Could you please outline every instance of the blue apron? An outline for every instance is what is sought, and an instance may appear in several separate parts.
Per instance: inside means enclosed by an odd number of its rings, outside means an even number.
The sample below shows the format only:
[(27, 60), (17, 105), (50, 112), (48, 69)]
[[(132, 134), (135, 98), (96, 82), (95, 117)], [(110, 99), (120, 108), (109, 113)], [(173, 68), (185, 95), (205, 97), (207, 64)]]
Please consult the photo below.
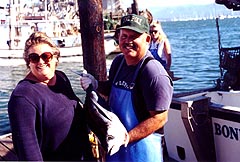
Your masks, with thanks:
[[(108, 162), (112, 161), (117, 162), (159, 162), (163, 161), (162, 147), (161, 143), (162, 137), (162, 135), (158, 133), (153, 133), (145, 138), (140, 140), (136, 142), (130, 143), (127, 147), (121, 146), (119, 151), (113, 155), (111, 156), (107, 155), (106, 160)], [(135, 109), (133, 103), (132, 96), (133, 90), (135, 83), (136, 77), (140, 68), (141, 64), (140, 63), (133, 77), (132, 86), (132, 87), (128, 89), (118, 88), (118, 87), (114, 85), (115, 81), (116, 78), (121, 68), (124, 61), (124, 58), (115, 76), (109, 98), (111, 110), (113, 112), (118, 116), (120, 120), (128, 131), (129, 131), (139, 124), (138, 120), (134, 111)]]
[(165, 69), (166, 67), (166, 61), (161, 58), (160, 57), (158, 54), (158, 50), (159, 44), (157, 44), (157, 47), (153, 49), (148, 48), (150, 49), (149, 50), (155, 59), (159, 61), (163, 66)]

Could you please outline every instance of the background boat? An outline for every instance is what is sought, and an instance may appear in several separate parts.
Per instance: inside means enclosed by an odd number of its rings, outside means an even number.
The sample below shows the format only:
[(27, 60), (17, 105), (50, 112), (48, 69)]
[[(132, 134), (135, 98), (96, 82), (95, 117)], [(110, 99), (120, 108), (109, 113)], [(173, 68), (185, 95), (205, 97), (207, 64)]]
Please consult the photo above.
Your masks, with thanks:
[[(79, 35), (80, 36), (64, 37), (59, 37), (51, 38), (56, 41), (56, 45), (59, 40), (60, 40), (64, 43), (64, 47), (59, 47), (60, 53), (61, 62), (77, 62), (82, 59), (82, 58), (78, 56), (82, 56), (81, 36)], [(25, 64), (24, 60), (22, 59), (23, 53), (23, 46), (25, 45), (20, 46), (20, 44), (17, 49), (8, 49), (8, 46), (5, 47), (0, 49), (0, 65), (3, 66), (9, 66), (13, 65), (14, 66), (18, 65)], [(114, 33), (114, 31), (112, 32), (106, 32), (105, 35), (104, 44), (106, 57), (110, 56), (111, 54), (115, 54), (120, 52), (119, 48), (115, 41), (113, 37)], [(77, 41), (74, 40), (78, 40), (78, 45), (73, 45), (73, 43)], [(6, 43), (6, 40), (2, 41)], [(22, 41), (24, 40), (23, 38)]]
[[(6, 16), (5, 19), (1, 20), (0, 29), (2, 33), (2, 37), (0, 39), (1, 46), (0, 49), (1, 50), (0, 57), (2, 59), (6, 58), (11, 59), (17, 59), (22, 57), (22, 50), (23, 50), (25, 41), (29, 36), (32, 32), (39, 31), (45, 32), (60, 48), (61, 52), (61, 55), (63, 58), (77, 56), (82, 54), (82, 48), (80, 28), (80, 24), (77, 1), (72, 1), (68, 0), (62, 1), (52, 1), (54, 0), (46, 1), (32, 2), (26, 3), (26, 2), (10, 0), (6, 7), (1, 7), (0, 10), (5, 12)], [(105, 54), (108, 55), (114, 53), (119, 52), (118, 46), (113, 38), (114, 34), (113, 26), (110, 28), (105, 26), (106, 28), (104, 36)], [(118, 5), (117, 1), (107, 1), (103, 3), (105, 7), (104, 11), (105, 17), (109, 14), (109, 5), (115, 4), (111, 7), (116, 7)], [(105, 22), (109, 21), (109, 18), (104, 21)], [(114, 21), (111, 21), (112, 25)]]

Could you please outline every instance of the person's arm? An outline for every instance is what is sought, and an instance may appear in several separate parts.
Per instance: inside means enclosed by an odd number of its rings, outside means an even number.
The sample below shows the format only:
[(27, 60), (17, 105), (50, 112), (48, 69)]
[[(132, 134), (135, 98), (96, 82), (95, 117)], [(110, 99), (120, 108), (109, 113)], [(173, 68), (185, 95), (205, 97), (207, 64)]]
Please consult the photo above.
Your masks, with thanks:
[(36, 118), (36, 110), (31, 103), (30, 103), (23, 97), (11, 97), (11, 98), (8, 104), (8, 111), (11, 127), (13, 139), (14, 148), (20, 161), (43, 161), (42, 156), (38, 142), (35, 128)]
[(166, 70), (170, 70), (171, 65), (172, 61), (171, 56), (171, 47), (170, 43), (168, 39), (166, 39), (164, 44), (166, 56), (167, 63), (166, 66)]
[(138, 125), (134, 128), (128, 132), (130, 138), (129, 143), (132, 142), (139, 140), (146, 137), (151, 134), (155, 132), (164, 126), (168, 119), (168, 110), (161, 112), (150, 111), (151, 117), (145, 120)]
[[(144, 120), (131, 130), (129, 131), (130, 141), (131, 142), (133, 142), (141, 139), (146, 137), (151, 134), (157, 131), (165, 125), (168, 119), (168, 110), (171, 102), (173, 90), (173, 88), (171, 84), (171, 80), (165, 75), (168, 74), (164, 71), (162, 66), (159, 66), (159, 62), (155, 60), (151, 60), (147, 64), (145, 69), (143, 69), (140, 80), (140, 86), (142, 89), (142, 96), (144, 97), (144, 101), (146, 105), (147, 111), (148, 109), (150, 113), (150, 117), (145, 120)], [(162, 73), (159, 72), (162, 71)], [(145, 84), (148, 83), (150, 84)]]

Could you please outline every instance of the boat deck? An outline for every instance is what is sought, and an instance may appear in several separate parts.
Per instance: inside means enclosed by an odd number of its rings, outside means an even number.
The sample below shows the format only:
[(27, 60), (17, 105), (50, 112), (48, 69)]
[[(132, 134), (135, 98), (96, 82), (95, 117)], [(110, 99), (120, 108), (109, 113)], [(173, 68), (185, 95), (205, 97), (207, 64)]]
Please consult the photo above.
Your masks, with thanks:
[(0, 136), (0, 161), (17, 161), (17, 157), (15, 152), (13, 148), (12, 138), (11, 134), (7, 134), (3, 136)]

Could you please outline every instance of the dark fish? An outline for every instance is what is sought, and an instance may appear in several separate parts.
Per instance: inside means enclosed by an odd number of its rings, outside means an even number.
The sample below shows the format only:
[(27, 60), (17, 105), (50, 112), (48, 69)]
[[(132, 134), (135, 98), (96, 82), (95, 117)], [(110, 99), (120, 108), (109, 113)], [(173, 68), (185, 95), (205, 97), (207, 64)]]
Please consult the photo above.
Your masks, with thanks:
[(120, 146), (124, 144), (126, 146), (129, 140), (129, 137), (127, 131), (117, 116), (113, 113), (107, 110), (101, 106), (98, 102), (98, 98), (97, 94), (93, 91), (91, 85), (87, 90), (84, 106), (85, 110), (86, 110), (88, 123), (90, 127), (90, 128), (95, 134), (98, 138), (102, 147), (106, 150), (105, 151), (111, 155), (117, 152), (118, 151)]

